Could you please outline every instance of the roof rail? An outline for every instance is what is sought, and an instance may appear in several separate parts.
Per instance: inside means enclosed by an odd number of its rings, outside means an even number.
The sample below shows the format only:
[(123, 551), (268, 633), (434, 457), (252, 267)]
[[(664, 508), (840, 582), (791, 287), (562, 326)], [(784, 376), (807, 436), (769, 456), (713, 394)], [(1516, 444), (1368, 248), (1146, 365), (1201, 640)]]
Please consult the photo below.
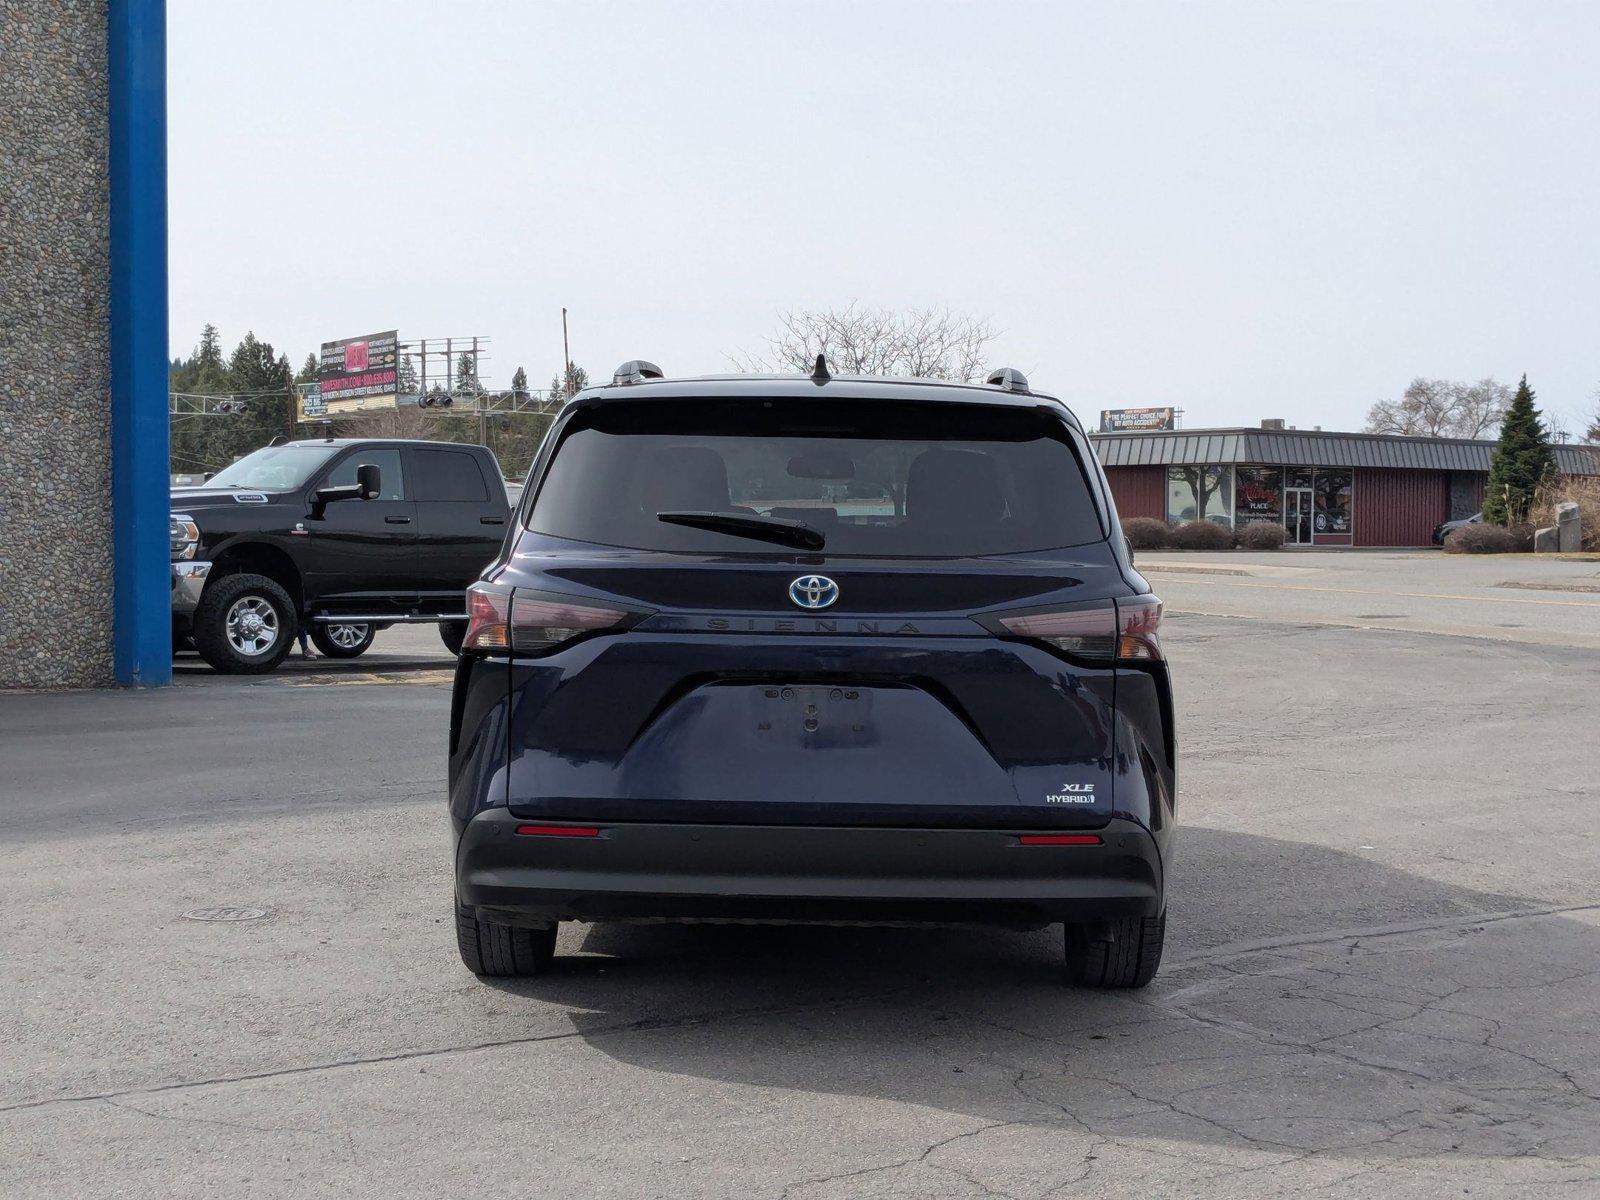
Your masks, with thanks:
[(641, 383), (648, 379), (660, 379), (664, 377), (660, 367), (646, 360), (629, 360), (620, 365), (614, 374), (613, 384), (619, 386)]
[(1007, 391), (1021, 393), (1029, 393), (1030, 389), (1026, 376), (1016, 369), (1007, 367), (995, 370), (985, 379), (988, 385), (995, 386)]

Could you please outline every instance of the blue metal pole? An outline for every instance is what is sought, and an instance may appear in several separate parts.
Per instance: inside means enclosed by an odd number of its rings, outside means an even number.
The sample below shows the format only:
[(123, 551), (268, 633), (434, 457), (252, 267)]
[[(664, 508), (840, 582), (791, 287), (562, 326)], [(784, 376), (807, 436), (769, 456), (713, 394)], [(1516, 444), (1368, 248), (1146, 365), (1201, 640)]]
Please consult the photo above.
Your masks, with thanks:
[(114, 664), (115, 680), (130, 687), (159, 685), (171, 682), (170, 554), (168, 537), (169, 483), (165, 22), (165, 0), (108, 0), (110, 267), (110, 306)]

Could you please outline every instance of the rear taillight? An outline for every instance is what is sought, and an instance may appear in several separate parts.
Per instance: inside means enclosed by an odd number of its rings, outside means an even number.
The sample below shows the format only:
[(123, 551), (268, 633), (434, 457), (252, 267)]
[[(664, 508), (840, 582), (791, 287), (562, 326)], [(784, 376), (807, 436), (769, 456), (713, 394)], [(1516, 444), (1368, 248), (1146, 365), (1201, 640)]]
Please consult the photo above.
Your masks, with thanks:
[(615, 627), (634, 617), (627, 611), (571, 601), (499, 591), (480, 583), (469, 588), (467, 594), (469, 623), (462, 649), (534, 652), (545, 650), (582, 634)]
[(997, 623), (1008, 633), (1045, 642), (1070, 655), (1102, 662), (1160, 660), (1162, 656), (1159, 639), (1162, 603), (1151, 594), (1067, 609), (998, 616)]
[(1116, 607), (1118, 618), (1118, 643), (1117, 656), (1119, 661), (1136, 660), (1158, 660), (1163, 658), (1159, 637), (1159, 630), (1163, 608), (1162, 604), (1154, 595), (1144, 595), (1116, 600)]
[(509, 593), (490, 590), (482, 584), (475, 584), (467, 590), (468, 627), (463, 640), (463, 650), (504, 650), (509, 648), (508, 618), (510, 599)]

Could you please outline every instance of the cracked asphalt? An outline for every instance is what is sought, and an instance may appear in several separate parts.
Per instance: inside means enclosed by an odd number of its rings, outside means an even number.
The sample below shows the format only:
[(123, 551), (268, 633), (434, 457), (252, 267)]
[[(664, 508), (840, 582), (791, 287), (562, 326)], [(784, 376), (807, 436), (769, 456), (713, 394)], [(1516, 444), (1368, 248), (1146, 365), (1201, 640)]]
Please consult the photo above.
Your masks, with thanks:
[[(1560, 642), (1569, 611), (1537, 643), (1348, 624), (1271, 611), (1194, 615), (1219, 589), (1175, 572), (1156, 581), (1176, 611), (1166, 632), (1180, 687), (1183, 765), (1167, 962), (1153, 987), (1138, 993), (1077, 992), (1059, 983), (1059, 934), (932, 929), (567, 926), (548, 979), (491, 986), (463, 972), (453, 946), (441, 747), (449, 690), (435, 671), (259, 682), (188, 681), (161, 694), (0, 695), (0, 1194), (9, 1197), (417, 1196), (556, 1197), (937, 1197), (1600, 1196), (1600, 788), (1595, 739), (1600, 649)], [(264, 920), (203, 924), (180, 914), (214, 903), (266, 907)]]

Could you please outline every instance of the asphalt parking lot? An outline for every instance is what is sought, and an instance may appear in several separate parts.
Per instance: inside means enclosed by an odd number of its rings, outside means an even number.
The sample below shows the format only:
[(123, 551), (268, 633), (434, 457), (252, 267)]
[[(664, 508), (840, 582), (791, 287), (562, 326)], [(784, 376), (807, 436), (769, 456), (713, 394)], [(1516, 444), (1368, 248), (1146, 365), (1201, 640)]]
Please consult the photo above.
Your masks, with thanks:
[(187, 668), (167, 692), (0, 695), (0, 909), (6, 916), (0, 1024), (0, 1195), (69, 1196), (901, 1197), (1226, 1196), (1600, 1196), (1600, 823), (1595, 718), (1600, 680), (1600, 563), (1446, 559), (1438, 555), (1149, 555), (1140, 558), (1170, 609), (1165, 638), (1178, 680), (1183, 760), (1167, 964), (1150, 990), (1129, 994), (1080, 993), (1059, 984), (1059, 932), (674, 926), (567, 926), (554, 973), (538, 982), (482, 984), (462, 970), (454, 949), (442, 780), (449, 663), (431, 629), (391, 630), (356, 664), (299, 663), (261, 680), (228, 680)]

